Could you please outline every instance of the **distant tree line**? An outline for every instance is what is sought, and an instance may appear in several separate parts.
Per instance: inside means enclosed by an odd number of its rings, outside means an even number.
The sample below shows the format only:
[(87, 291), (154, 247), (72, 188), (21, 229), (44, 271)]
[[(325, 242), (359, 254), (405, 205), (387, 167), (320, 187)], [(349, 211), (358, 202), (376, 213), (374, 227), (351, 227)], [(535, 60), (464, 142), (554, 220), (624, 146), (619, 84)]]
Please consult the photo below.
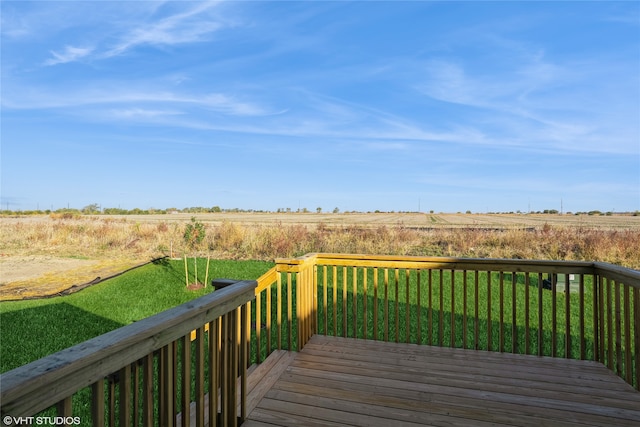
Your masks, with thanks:
[[(223, 208), (219, 206), (205, 207), (188, 207), (180, 209), (173, 207), (162, 209), (153, 208), (145, 209), (136, 208), (126, 209), (111, 207), (103, 207), (95, 203), (86, 206), (81, 209), (71, 208), (63, 208), (55, 210), (48, 209), (44, 210), (37, 209), (33, 210), (0, 210), (0, 215), (47, 215), (54, 214), (67, 217), (83, 215), (135, 215), (168, 214), (187, 213), (191, 214), (204, 213), (286, 213), (312, 213), (307, 207), (295, 209), (289, 208), (279, 208), (275, 211), (237, 208)], [(582, 212), (568, 212), (562, 213), (555, 209), (546, 209), (541, 211), (521, 212), (523, 211), (485, 212), (489, 214), (543, 214), (556, 215), (560, 214), (571, 215), (610, 216), (615, 214), (611, 211), (603, 212), (599, 210), (594, 210)], [(346, 214), (353, 213), (425, 213), (414, 211), (384, 211), (378, 210), (365, 212), (353, 210), (342, 212)], [(640, 216), (640, 211), (636, 210), (632, 212), (617, 212), (617, 214)], [(337, 214), (342, 211), (336, 207), (329, 212)], [(316, 207), (315, 212), (319, 214), (325, 211), (320, 207)], [(472, 210), (467, 210), (464, 214), (473, 214)], [(430, 214), (434, 214), (434, 210), (430, 210)]]

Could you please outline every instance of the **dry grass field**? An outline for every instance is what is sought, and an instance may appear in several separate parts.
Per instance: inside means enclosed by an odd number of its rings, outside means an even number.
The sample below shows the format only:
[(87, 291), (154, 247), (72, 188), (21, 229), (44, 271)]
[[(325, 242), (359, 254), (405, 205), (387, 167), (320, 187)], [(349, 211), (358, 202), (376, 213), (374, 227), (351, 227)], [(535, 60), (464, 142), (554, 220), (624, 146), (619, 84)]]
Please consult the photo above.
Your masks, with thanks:
[[(622, 215), (482, 214), (366, 213), (211, 213), (207, 214), (188, 214), (101, 216), (44, 216), (0, 217), (0, 300), (14, 297), (18, 294), (24, 297), (42, 294), (54, 294), (71, 286), (111, 275), (145, 261), (162, 256), (210, 256), (214, 258), (272, 260), (276, 258), (297, 256), (310, 252), (365, 253), (441, 256), (508, 258), (592, 260), (611, 262), (638, 269), (640, 265), (640, 216)], [(189, 240), (185, 235), (188, 224), (201, 224), (202, 238)]]
[[(563, 215), (541, 214), (508, 214), (414, 213), (293, 213), (224, 212), (220, 213), (145, 215), (136, 216), (124, 215), (113, 215), (108, 218), (121, 219), (137, 222), (185, 222), (194, 216), (200, 221), (215, 225), (227, 222), (250, 225), (273, 225), (280, 224), (341, 226), (375, 227), (380, 226), (401, 226), (407, 228), (461, 228), (478, 227), (506, 229), (513, 228), (541, 227), (545, 225), (558, 226), (584, 227), (602, 229), (633, 229), (640, 230), (640, 216), (624, 215)], [(98, 216), (94, 218), (105, 218)]]

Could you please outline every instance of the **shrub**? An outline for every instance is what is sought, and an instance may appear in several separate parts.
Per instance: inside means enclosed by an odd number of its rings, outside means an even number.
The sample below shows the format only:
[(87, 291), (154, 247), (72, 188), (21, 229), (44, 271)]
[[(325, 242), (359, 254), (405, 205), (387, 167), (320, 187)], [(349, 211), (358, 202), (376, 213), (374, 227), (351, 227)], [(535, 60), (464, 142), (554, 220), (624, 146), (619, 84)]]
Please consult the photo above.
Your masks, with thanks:
[(191, 219), (191, 223), (186, 224), (185, 229), (183, 236), (185, 244), (189, 247), (193, 248), (199, 244), (204, 240), (206, 234), (204, 224), (195, 220), (197, 219), (193, 216)]

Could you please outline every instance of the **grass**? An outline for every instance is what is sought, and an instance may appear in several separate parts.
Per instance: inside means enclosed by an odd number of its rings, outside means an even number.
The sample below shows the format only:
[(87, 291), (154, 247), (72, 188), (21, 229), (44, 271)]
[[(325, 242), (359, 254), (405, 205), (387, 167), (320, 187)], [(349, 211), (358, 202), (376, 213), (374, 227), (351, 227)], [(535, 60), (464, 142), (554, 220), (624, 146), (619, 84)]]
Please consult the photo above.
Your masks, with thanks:
[[(185, 284), (184, 265), (182, 260), (169, 260), (145, 266), (68, 296), (37, 300), (6, 302), (0, 303), (0, 323), (2, 330), (0, 337), (0, 371), (4, 372), (112, 330), (168, 309), (213, 291), (211, 285), (196, 291), (187, 290)], [(261, 261), (245, 261), (211, 260), (209, 278), (256, 279), (274, 264)], [(206, 259), (199, 259), (199, 279), (203, 280), (206, 267)]]

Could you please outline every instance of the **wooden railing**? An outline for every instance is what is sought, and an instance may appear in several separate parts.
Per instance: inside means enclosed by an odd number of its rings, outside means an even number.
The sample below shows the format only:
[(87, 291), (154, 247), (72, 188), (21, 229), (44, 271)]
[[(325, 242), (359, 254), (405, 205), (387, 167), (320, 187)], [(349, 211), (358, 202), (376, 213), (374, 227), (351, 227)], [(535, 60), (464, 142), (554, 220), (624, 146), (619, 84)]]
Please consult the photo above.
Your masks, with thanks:
[(221, 425), (226, 426), (237, 425), (245, 418), (246, 376), (249, 344), (250, 303), (255, 297), (256, 281), (243, 281), (167, 311), (108, 333), (6, 373), (0, 377), (2, 418), (5, 424), (55, 424), (104, 426), (155, 425), (175, 425), (178, 418), (182, 425), (190, 425), (192, 405), (196, 425), (202, 426), (207, 418), (210, 426)]
[(635, 388), (640, 390), (640, 272), (610, 264), (585, 262), (352, 255), (336, 254), (310, 254), (296, 259), (279, 259), (276, 266), (257, 290), (256, 324), (262, 325), (256, 331), (253, 350), (256, 360), (261, 361), (274, 347), (299, 351), (314, 333), (347, 337), (590, 360), (602, 362)]
[(605, 263), (327, 254), (310, 254), (297, 258), (276, 260), (276, 265), (256, 281), (244, 281), (6, 373), (0, 377), (2, 417), (22, 418), (44, 413), (68, 424), (78, 424), (74, 418), (83, 413), (81, 425), (190, 425), (192, 418), (196, 425), (237, 425), (246, 417), (246, 374), (248, 365), (261, 362), (275, 349), (299, 351), (314, 333), (366, 339), (600, 361), (634, 387), (640, 390), (640, 272)]

